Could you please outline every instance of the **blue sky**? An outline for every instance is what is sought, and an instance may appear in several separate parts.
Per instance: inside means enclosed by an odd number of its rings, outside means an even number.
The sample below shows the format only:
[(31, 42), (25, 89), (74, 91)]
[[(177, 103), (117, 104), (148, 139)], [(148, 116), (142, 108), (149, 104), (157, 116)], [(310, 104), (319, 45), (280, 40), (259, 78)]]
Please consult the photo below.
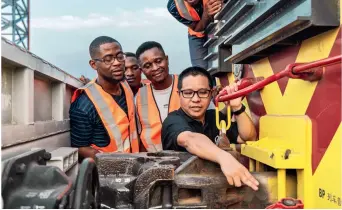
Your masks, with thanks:
[(99, 1), (91, 0), (59, 0), (55, 1), (45, 0), (32, 0), (30, 5), (31, 9), (31, 50), (32, 52), (62, 69), (77, 77), (82, 74), (90, 78), (96, 77), (96, 72), (90, 68), (88, 64), (89, 58), (88, 47), (91, 41), (98, 36), (105, 35), (110, 36), (118, 40), (122, 45), (124, 51), (128, 51), (135, 52), (138, 46), (145, 41), (157, 41), (161, 43), (169, 57), (171, 73), (179, 73), (191, 64), (188, 49), (187, 28), (175, 20), (168, 12), (166, 8), (167, 0), (103, 0)]

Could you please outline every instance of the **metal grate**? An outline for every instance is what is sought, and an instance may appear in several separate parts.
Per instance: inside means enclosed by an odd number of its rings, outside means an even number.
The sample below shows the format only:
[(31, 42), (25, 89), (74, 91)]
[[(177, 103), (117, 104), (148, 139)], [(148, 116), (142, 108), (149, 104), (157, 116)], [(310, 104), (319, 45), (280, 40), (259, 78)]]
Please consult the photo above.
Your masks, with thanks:
[(1, 19), (1, 26), (2, 36), (10, 40), (17, 45), (29, 50), (30, 42), (29, 35), (30, 37), (30, 29), (29, 25), (30, 25), (29, 0), (2, 0), (2, 6), (1, 10), (2, 14)]

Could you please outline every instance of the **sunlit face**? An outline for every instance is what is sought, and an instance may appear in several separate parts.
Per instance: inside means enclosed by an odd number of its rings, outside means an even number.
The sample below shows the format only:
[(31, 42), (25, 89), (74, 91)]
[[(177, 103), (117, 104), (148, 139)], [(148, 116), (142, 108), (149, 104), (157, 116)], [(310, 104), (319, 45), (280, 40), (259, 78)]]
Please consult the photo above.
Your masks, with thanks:
[(156, 47), (153, 48), (148, 50), (142, 53), (139, 57), (139, 63), (146, 78), (152, 82), (152, 84), (161, 83), (162, 83), (168, 78), (169, 72), (168, 56), (165, 55), (161, 50)]

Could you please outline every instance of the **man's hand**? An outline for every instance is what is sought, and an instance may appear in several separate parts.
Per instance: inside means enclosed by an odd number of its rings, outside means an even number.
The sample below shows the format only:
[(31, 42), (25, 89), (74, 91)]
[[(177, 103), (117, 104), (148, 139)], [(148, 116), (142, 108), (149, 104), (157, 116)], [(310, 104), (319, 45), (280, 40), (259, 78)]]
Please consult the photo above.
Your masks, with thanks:
[(184, 131), (178, 135), (177, 140), (177, 144), (182, 147), (186, 148), (188, 152), (201, 158), (218, 163), (221, 167), (222, 171), (226, 177), (229, 184), (234, 185), (238, 187), (243, 183), (255, 190), (258, 190), (258, 182), (241, 163), (236, 160), (231, 154), (223, 150), (218, 147), (206, 136), (204, 134), (196, 133), (189, 131)]
[(78, 151), (79, 157), (79, 162), (82, 162), (82, 160), (89, 157), (95, 160), (95, 157), (98, 152), (99, 154), (99, 151), (89, 146), (90, 147), (80, 147)]
[(236, 185), (234, 186), (239, 187), (243, 184), (242, 183), (250, 187), (254, 190), (258, 190), (258, 187), (259, 183), (250, 173), (244, 166), (240, 163), (230, 154), (226, 152), (222, 151), (222, 152), (219, 157), (219, 163), (222, 171), (226, 177), (229, 184), (232, 185)]
[(209, 16), (212, 16), (219, 12), (221, 10), (223, 3), (223, 1), (221, 0), (208, 0), (207, 4), (205, 6), (205, 10)]
[[(237, 111), (237, 110), (241, 109), (242, 104), (241, 101), (242, 101), (242, 97), (240, 97), (235, 99), (228, 101), (230, 102), (225, 102), (226, 105), (230, 105), (233, 111)], [(242, 82), (238, 81), (237, 83), (232, 83), (231, 85), (227, 86), (220, 91), (221, 94), (225, 90), (228, 95), (233, 94), (233, 93), (238, 91), (238, 85)]]
[(223, 87), (220, 85), (216, 85), (218, 86), (213, 87), (212, 92), (212, 96), (214, 100), (219, 93), (220, 92), (222, 91)]
[(82, 74), (80, 78), (79, 78), (82, 82), (84, 85), (90, 82), (91, 80), (83, 75)]

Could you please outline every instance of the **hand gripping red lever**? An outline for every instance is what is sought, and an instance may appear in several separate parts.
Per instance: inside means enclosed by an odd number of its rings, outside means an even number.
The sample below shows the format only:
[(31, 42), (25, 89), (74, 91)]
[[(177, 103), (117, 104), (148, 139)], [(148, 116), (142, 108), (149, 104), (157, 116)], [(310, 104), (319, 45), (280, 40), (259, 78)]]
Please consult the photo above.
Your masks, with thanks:
[[(243, 78), (239, 81), (240, 83), (238, 85), (238, 90), (240, 90), (252, 85), (265, 79), (263, 78), (265, 77), (258, 77), (256, 78)], [(222, 102), (223, 101), (218, 101), (216, 100), (222, 96), (226, 95), (227, 93), (224, 89), (220, 94), (219, 93), (215, 99), (215, 105), (218, 106), (218, 102)]]
[(287, 65), (284, 70), (265, 79), (257, 78), (253, 79), (249, 78), (242, 79), (240, 85), (238, 85), (238, 91), (230, 95), (226, 95), (227, 93), (223, 91), (222, 93), (217, 95), (215, 99), (215, 105), (218, 106), (218, 102), (222, 102), (227, 101), (243, 96), (247, 95), (252, 92), (261, 89), (267, 85), (282, 78), (286, 76), (295, 79), (316, 80), (322, 77), (322, 69), (315, 69), (324, 66), (332, 65), (337, 63), (341, 63), (342, 55), (338, 55), (333, 57), (312, 62), (303, 64), (295, 63)]
[[(231, 113), (230, 106), (226, 106), (227, 108), (227, 123), (223, 120), (219, 121), (219, 111), (218, 104), (217, 100), (215, 100), (216, 110), (215, 108), (216, 118), (216, 124), (217, 128), (222, 132), (220, 133), (226, 133), (226, 129), (227, 130), (230, 128), (231, 124)], [(263, 80), (263, 77), (259, 77), (257, 78), (244, 78), (239, 82), (238, 89), (242, 89), (251, 85), (259, 81)], [(226, 94), (226, 91), (224, 90), (217, 96), (219, 97), (224, 94)]]

